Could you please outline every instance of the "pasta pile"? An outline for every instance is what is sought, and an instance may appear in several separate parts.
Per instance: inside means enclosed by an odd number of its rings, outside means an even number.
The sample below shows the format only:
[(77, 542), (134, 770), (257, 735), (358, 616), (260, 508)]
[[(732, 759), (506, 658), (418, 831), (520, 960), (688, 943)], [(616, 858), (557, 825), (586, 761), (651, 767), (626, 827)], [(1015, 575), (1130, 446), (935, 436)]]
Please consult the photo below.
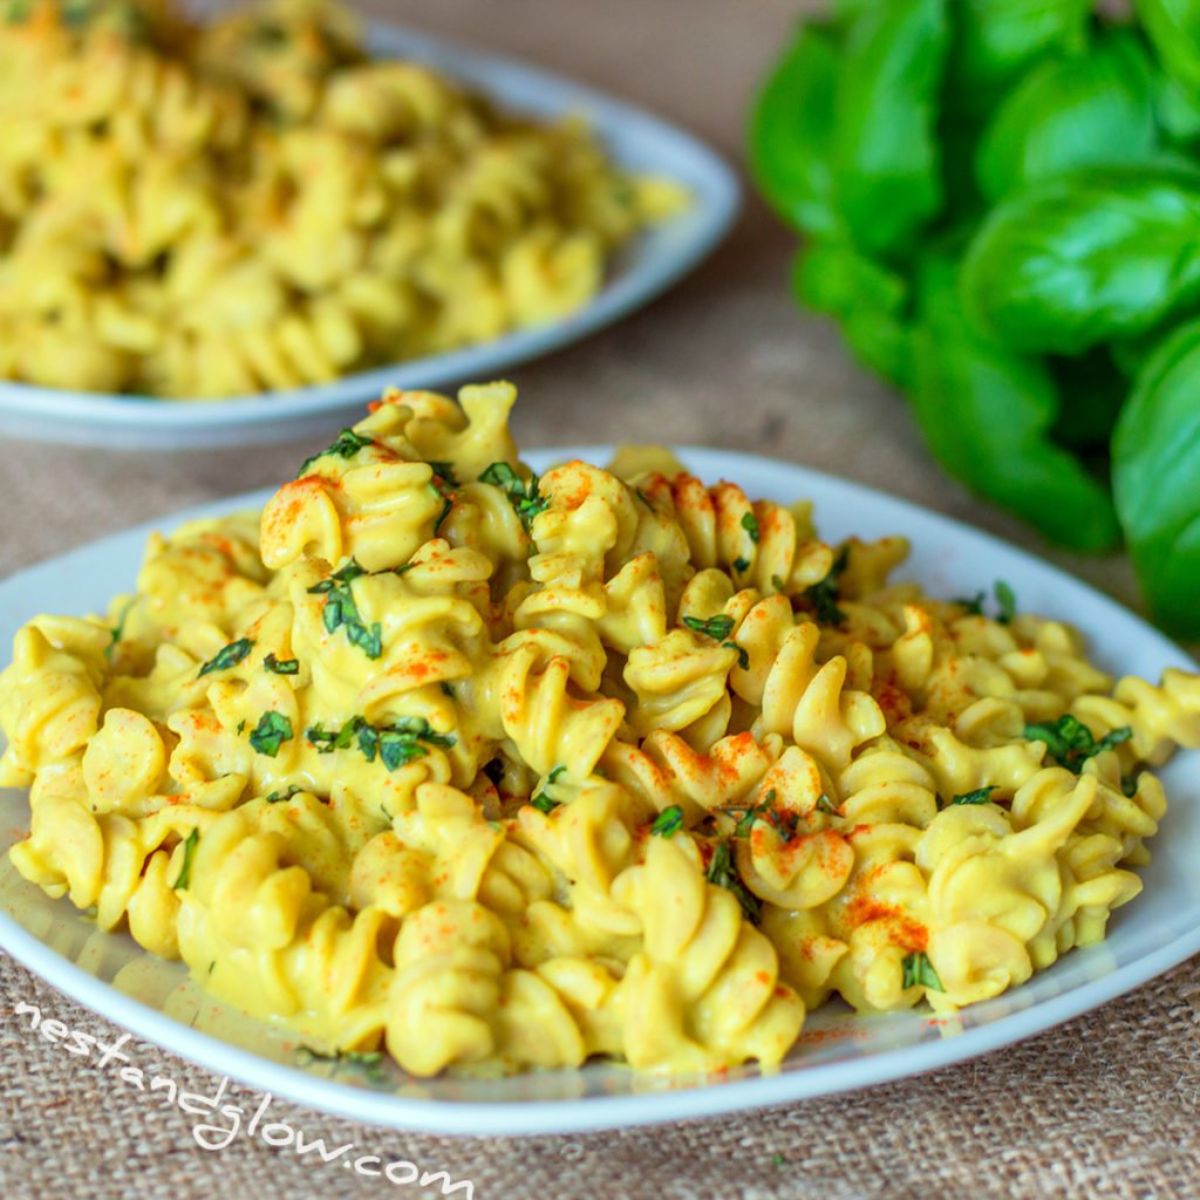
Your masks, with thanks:
[(0, 0), (0, 377), (56, 387), (186, 398), (233, 396), (321, 383), (368, 365), (449, 350), (564, 316), (598, 292), (610, 256), (638, 230), (684, 204), (681, 190), (663, 179), (628, 177), (613, 165), (581, 122), (542, 125), (505, 114), (415, 61), (368, 61), (345, 14), (319, 0), (271, 0), (201, 26), (187, 22), (164, 0)]
[(201, 986), (261, 1017), (278, 1019), (340, 1055), (388, 1053), (411, 1074), (575, 1066), (599, 1054), (645, 1069), (709, 1070), (753, 1060), (772, 1068), (796, 1042), (805, 1014), (835, 993), (864, 1013), (929, 1004), (941, 1014), (1006, 991), (1072, 948), (1102, 940), (1111, 911), (1133, 898), (1167, 801), (1151, 768), (1200, 741), (1200, 677), (1168, 669), (1159, 685), (1104, 675), (1065, 623), (1020, 612), (1004, 587), (999, 616), (985, 615), (983, 597), (941, 601), (887, 577), (907, 553), (903, 537), (828, 545), (814, 534), (808, 506), (752, 501), (736, 483), (703, 484), (660, 449), (622, 450), (609, 470), (572, 460), (535, 477), (520, 462), (507, 426), (515, 389), (500, 383), (463, 388), (458, 402), (427, 392), (392, 392), (281, 487), (261, 513), (195, 521), (151, 542), (133, 595), (117, 598), (107, 619), (39, 616), (17, 634), (12, 665), (0, 676), (1, 784), (30, 786), (31, 833), (10, 852), (22, 875), (165, 958), (182, 957)]

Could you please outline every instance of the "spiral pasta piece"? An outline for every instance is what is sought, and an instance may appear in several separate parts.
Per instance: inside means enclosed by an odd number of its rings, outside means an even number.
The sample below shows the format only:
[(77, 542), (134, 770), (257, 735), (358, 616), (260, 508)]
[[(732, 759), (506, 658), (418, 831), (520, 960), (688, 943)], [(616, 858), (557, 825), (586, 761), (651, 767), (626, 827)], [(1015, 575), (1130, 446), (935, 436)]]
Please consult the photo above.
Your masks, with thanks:
[(644, 864), (630, 869), (616, 884), (615, 893), (643, 920), (645, 949), (631, 961), (625, 979), (626, 1003), (640, 1017), (626, 1029), (626, 1055), (634, 1066), (682, 1065), (702, 1069), (715, 1063), (755, 1059), (767, 1066), (777, 1065), (795, 1038), (804, 1016), (802, 1003), (790, 988), (778, 982), (778, 960), (770, 941), (744, 920), (735, 897), (707, 882), (691, 843), (681, 839), (651, 841)]

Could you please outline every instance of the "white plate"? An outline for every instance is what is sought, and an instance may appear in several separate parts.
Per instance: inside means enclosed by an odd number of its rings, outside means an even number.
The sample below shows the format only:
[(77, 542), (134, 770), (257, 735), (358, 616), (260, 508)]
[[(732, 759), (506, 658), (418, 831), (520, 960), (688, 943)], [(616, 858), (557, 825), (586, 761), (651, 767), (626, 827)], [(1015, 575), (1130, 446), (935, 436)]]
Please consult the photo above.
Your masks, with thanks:
[[(801, 1044), (776, 1075), (741, 1069), (718, 1079), (640, 1077), (619, 1066), (603, 1065), (484, 1082), (447, 1079), (415, 1082), (397, 1073), (386, 1091), (329, 1064), (303, 1069), (293, 1064), (295, 1039), (201, 997), (180, 965), (151, 959), (125, 935), (101, 934), (64, 901), (52, 902), (5, 864), (0, 872), (0, 945), (59, 989), (132, 1030), (222, 1074), (327, 1111), (378, 1124), (449, 1134), (503, 1135), (577, 1131), (690, 1118), (814, 1097), (906, 1076), (991, 1051), (1061, 1023), (1145, 982), (1200, 950), (1200, 771), (1184, 755), (1162, 772), (1171, 801), (1142, 895), (1116, 914), (1106, 943), (1066, 955), (1054, 967), (1007, 994), (968, 1009), (950, 1023), (916, 1011), (865, 1020), (830, 1008), (810, 1016)], [(783, 501), (811, 497), (825, 538), (903, 532), (914, 541), (913, 558), (902, 572), (940, 595), (972, 594), (1000, 577), (1012, 584), (1022, 608), (1067, 619), (1085, 630), (1099, 664), (1113, 672), (1156, 676), (1167, 665), (1197, 669), (1184, 653), (1138, 618), (1066, 574), (996, 539), (897, 499), (796, 466), (747, 455), (697, 449), (680, 452), (685, 464), (705, 479), (732, 478), (757, 495)], [(0, 647), (29, 618), (39, 612), (102, 610), (110, 595), (130, 589), (151, 524), (88, 546), (0, 583)], [(0, 847), (28, 823), (24, 793), (0, 791)], [(589, 447), (529, 454), (535, 469), (572, 456), (606, 462), (606, 448)], [(267, 493), (255, 493), (185, 515), (220, 513), (264, 502)]]
[(353, 374), (330, 384), (219, 401), (165, 401), (139, 396), (67, 391), (0, 381), (0, 434), (65, 443), (127, 449), (191, 449), (295, 437), (328, 430), (336, 414), (375, 398), (387, 387), (430, 388), (490, 378), (512, 366), (559, 349), (623, 317), (668, 288), (707, 255), (726, 234), (739, 209), (740, 191), (735, 174), (714, 152), (690, 134), (639, 109), (557, 75), (510, 60), (472, 51), (427, 35), (375, 24), (367, 40), (378, 57), (411, 57), (478, 88), (506, 108), (545, 118), (579, 113), (589, 121), (616, 162), (628, 170), (660, 174), (679, 181), (691, 192), (692, 204), (680, 214), (640, 235), (618, 255), (605, 286), (587, 306), (561, 321), (521, 330), (484, 344)]

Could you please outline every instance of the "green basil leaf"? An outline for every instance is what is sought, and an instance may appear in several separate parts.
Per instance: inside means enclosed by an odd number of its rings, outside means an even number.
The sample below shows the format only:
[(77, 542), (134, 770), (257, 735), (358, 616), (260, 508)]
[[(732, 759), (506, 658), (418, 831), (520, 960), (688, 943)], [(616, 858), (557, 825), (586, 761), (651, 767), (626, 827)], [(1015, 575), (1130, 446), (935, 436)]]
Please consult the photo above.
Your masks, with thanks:
[(994, 587), (999, 612), (996, 620), (1001, 624), (1011, 624), (1017, 613), (1017, 600), (1013, 588), (1005, 580), (997, 580)]
[(1025, 726), (1026, 739), (1044, 742), (1047, 747), (1047, 754), (1064, 767), (1079, 775), (1086, 760), (1102, 752), (1116, 747), (1131, 739), (1133, 730), (1128, 726), (1117, 727), (1097, 741), (1089, 728), (1072, 714), (1066, 713), (1053, 722), (1031, 723)]
[(1096, 44), (1088, 54), (1050, 60), (1032, 69), (1003, 100), (981, 139), (976, 158), (977, 179), (984, 195), (993, 202), (1033, 182), (1089, 166), (1109, 166), (1148, 161), (1160, 150), (1155, 110), (1155, 84), (1150, 62), (1140, 43), (1130, 34), (1118, 30)]
[(914, 337), (914, 381), (910, 396), (912, 408), (931, 451), (945, 469), (972, 489), (1037, 527), (1050, 539), (1079, 550), (1098, 551), (1113, 547), (1120, 535), (1107, 491), (1073, 456), (1050, 441), (1049, 432), (1057, 416), (1058, 402), (1052, 378), (1042, 362), (1015, 354), (978, 333), (964, 318), (958, 300), (955, 263), (932, 257), (924, 266), (921, 279), (921, 323)]
[(811, 233), (832, 233), (839, 225), (831, 172), (833, 104), (837, 75), (837, 56), (831, 36), (825, 30), (811, 24), (804, 27), (764, 81), (752, 109), (749, 136), (749, 165), (756, 183), (766, 200), (787, 223)]
[(267, 711), (262, 714), (255, 728), (250, 734), (249, 743), (256, 753), (273, 758), (277, 756), (283, 742), (293, 739), (293, 731), (290, 719), (285, 715), (275, 711)]
[(1118, 366), (1111, 347), (1097, 347), (1083, 356), (1072, 358), (1048, 358), (1047, 363), (1055, 382), (1059, 398), (1059, 411), (1052, 430), (1053, 438), (1062, 445), (1081, 451), (1107, 451), (1116, 422), (1129, 393), (1129, 381)]
[(856, 243), (868, 252), (890, 252), (910, 245), (921, 228), (938, 212), (942, 202), (938, 148), (935, 132), (939, 93), (949, 39), (944, 0), (891, 0), (864, 7), (849, 29), (838, 73), (833, 119), (834, 175), (838, 206)]
[(253, 647), (254, 640), (246, 638), (241, 638), (226, 645), (211, 659), (202, 664), (198, 674), (199, 678), (215, 671), (221, 671), (229, 669), (237, 665), (245, 659)]
[(937, 973), (924, 952), (912, 952), (902, 959), (902, 986), (906, 989), (916, 986), (921, 986), (930, 990), (945, 991)]
[(1141, 22), (1168, 72), (1190, 89), (1200, 88), (1200, 0), (1134, 0), (1134, 7)]
[(849, 545), (843, 545), (837, 553), (828, 573), (821, 581), (806, 588), (804, 593), (805, 599), (812, 604), (817, 624), (839, 627), (848, 619), (839, 605), (839, 580), (848, 565), (849, 555)]
[(172, 888), (178, 890), (185, 890), (189, 888), (193, 857), (199, 838), (199, 828), (193, 828), (184, 841), (184, 855), (180, 870)]
[(1167, 74), (1158, 74), (1155, 80), (1155, 106), (1158, 123), (1167, 139), (1174, 144), (1190, 145), (1200, 138), (1200, 91)]
[(336, 456), (346, 459), (354, 458), (360, 450), (376, 444), (373, 439), (357, 433), (352, 428), (344, 428), (334, 442), (327, 448), (304, 460), (297, 474), (298, 478), (303, 477), (318, 460), (326, 456)]
[(658, 813), (650, 827), (650, 831), (652, 835), (670, 838), (683, 827), (684, 815), (681, 807), (677, 805), (672, 805)]
[(124, 636), (125, 627), (129, 614), (139, 598), (135, 596), (129, 599), (119, 613), (116, 625), (111, 628), (109, 641), (104, 650), (104, 656), (107, 661), (111, 662), (117, 647)]
[(842, 238), (811, 242), (796, 258), (793, 276), (793, 290), (798, 300), (808, 307), (834, 316), (839, 322), (844, 339), (855, 357), (867, 367), (898, 385), (904, 385), (909, 377), (911, 348), (908, 309), (909, 290), (903, 279), (885, 266), (864, 255)]
[(878, 0), (832, 0), (829, 6), (833, 19), (840, 29), (844, 29), (850, 25), (875, 4)]
[(1093, 0), (958, 0), (954, 9), (954, 37), (948, 72), (954, 101), (976, 114), (989, 112), (1012, 81), (1046, 55), (1063, 49), (1080, 50), (1085, 44)]
[(686, 615), (682, 617), (682, 624), (692, 631), (717, 641), (728, 638), (733, 629), (735, 621), (734, 617), (727, 614), (718, 614), (706, 619)]
[(348, 641), (361, 649), (371, 659), (378, 658), (382, 652), (382, 630), (379, 621), (367, 626), (359, 614), (351, 585), (354, 580), (368, 573), (352, 559), (346, 566), (326, 579), (307, 589), (309, 594), (324, 594), (326, 599), (322, 609), (322, 621), (325, 629), (331, 634), (344, 627)]
[(972, 117), (960, 108), (951, 106), (951, 100), (945, 100), (938, 126), (941, 172), (944, 194), (945, 222), (950, 229), (965, 222), (975, 227), (988, 207), (977, 183), (975, 162), (984, 122)]
[(1197, 582), (1200, 578), (1200, 401), (1200, 319), (1179, 328), (1146, 363), (1118, 423), (1113, 442), (1113, 478), (1117, 509), (1149, 609), (1157, 621), (1179, 637), (1200, 638), (1200, 606), (1197, 602)]
[(728, 841), (723, 840), (715, 844), (706, 873), (706, 879), (716, 885), (731, 891), (741, 906), (745, 919), (757, 925), (761, 919), (762, 901), (747, 888), (738, 871), (736, 859)]
[(1075, 354), (1111, 339), (1144, 333), (1200, 294), (1200, 172), (1168, 166), (1156, 168), (1115, 168), (1091, 170), (1046, 181), (1018, 194), (996, 208), (970, 244), (963, 267), (962, 299), (974, 318), (1015, 351)]
[(947, 806), (976, 806), (990, 802), (991, 793), (995, 790), (995, 785), (988, 785), (969, 792), (955, 795)]
[(538, 475), (532, 474), (527, 482), (506, 462), (500, 461), (492, 464), (479, 476), (479, 482), (498, 487), (505, 491), (513, 507), (527, 532), (531, 530), (532, 523), (535, 517), (548, 508), (550, 499), (540, 496)]

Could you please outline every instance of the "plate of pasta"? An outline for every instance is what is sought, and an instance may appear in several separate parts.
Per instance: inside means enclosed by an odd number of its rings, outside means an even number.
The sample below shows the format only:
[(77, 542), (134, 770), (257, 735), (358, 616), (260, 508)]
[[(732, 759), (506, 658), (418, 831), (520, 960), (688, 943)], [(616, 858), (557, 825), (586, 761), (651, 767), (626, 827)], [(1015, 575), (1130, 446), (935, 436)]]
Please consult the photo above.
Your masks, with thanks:
[(695, 266), (721, 240), (739, 210), (739, 187), (733, 172), (700, 140), (649, 113), (545, 71), (393, 26), (357, 27), (346, 12), (325, 0), (267, 0), (207, 17), (167, 0), (0, 0), (0, 430), (11, 435), (128, 448), (191, 448), (295, 436), (329, 427), (329, 414), (359, 406), (389, 386), (434, 386), (487, 376), (580, 339), (643, 305)]
[(507, 429), (516, 389), (494, 382), (458, 394), (391, 391), (277, 489), (190, 513), (165, 535), (146, 525), (79, 550), (0, 583), (0, 636), (13, 647), (0, 678), (1, 945), (63, 991), (141, 1034), (235, 1079), (361, 1120), (448, 1133), (532, 1134), (681, 1119), (851, 1089), (959, 1061), (1052, 1027), (1149, 979), (1200, 950), (1200, 788), (1187, 752), (1200, 747), (1200, 674), (1183, 652), (1119, 605), (1020, 550), (900, 500), (795, 465), (710, 449), (580, 447), (520, 456)]

